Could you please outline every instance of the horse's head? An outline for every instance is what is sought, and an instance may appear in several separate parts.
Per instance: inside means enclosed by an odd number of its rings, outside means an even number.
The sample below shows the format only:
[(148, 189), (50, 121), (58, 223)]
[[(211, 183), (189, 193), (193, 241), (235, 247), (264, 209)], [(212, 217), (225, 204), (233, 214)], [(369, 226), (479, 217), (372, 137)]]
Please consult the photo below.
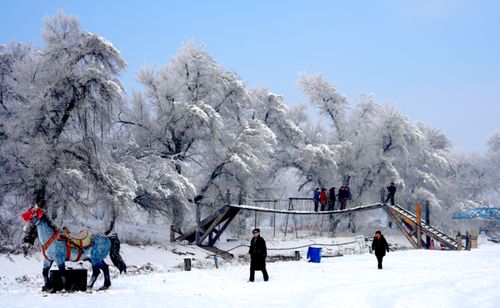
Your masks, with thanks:
[(30, 208), (29, 210), (22, 214), (22, 217), (24, 221), (31, 224), (32, 225), (37, 225), (40, 221), (41, 217), (42, 218), (44, 211), (36, 206), (34, 208)]

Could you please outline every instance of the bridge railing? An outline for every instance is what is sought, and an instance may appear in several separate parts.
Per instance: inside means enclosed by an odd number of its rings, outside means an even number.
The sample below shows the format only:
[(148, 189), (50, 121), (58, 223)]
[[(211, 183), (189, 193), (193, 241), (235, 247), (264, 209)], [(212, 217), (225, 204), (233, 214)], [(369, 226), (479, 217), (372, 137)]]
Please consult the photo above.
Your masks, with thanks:
[(281, 210), (291, 210), (308, 211), (312, 211), (314, 208), (314, 203), (312, 198), (302, 197), (292, 197), (288, 199), (259, 199), (251, 200), (248, 205), (252, 205), (258, 207), (270, 209)]
[[(308, 216), (289, 214), (291, 215), (281, 215), (274, 213), (269, 213), (254, 211), (254, 226), (262, 228), (269, 228), (275, 237), (279, 232), (285, 235), (290, 234), (295, 234), (297, 237), (299, 230), (301, 234), (306, 235), (309, 231), (315, 234), (320, 233), (328, 232), (329, 228), (328, 217), (320, 216)], [(248, 204), (256, 207), (270, 209), (288, 211), (286, 210), (305, 211), (314, 211), (314, 202), (312, 198), (302, 197), (293, 197), (288, 199), (259, 199), (251, 200)]]
[(288, 208), (288, 200), (284, 199), (256, 199), (251, 201), (248, 205), (252, 205), (258, 207), (266, 208), (267, 209), (284, 210)]

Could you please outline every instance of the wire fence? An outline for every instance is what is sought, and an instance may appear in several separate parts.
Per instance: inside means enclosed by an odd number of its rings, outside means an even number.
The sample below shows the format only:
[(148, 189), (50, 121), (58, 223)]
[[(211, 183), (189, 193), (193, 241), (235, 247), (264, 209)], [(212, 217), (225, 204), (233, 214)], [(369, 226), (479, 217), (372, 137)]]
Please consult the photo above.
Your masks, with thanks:
[[(269, 251), (295, 251), (313, 246), (316, 247), (324, 247), (326, 251), (326, 255), (331, 254), (331, 255), (354, 254), (362, 254), (370, 251), (370, 247), (366, 243), (366, 239), (362, 236), (356, 236), (356, 239), (353, 241), (344, 242), (340, 243), (318, 243), (308, 244), (290, 247), (281, 247), (277, 248), (269, 247), (266, 249)], [(224, 251), (229, 253), (229, 252), (241, 247), (250, 247), (249, 245), (241, 244)], [(329, 247), (336, 248), (335, 250), (329, 248)]]

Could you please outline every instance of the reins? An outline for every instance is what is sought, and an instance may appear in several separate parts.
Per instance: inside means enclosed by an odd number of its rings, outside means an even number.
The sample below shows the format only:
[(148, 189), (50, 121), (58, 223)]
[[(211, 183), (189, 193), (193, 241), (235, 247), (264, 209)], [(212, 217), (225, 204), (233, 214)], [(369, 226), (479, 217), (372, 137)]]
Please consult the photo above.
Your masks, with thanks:
[(66, 261), (71, 261), (71, 248), (72, 248), (70, 244), (73, 244), (74, 248), (77, 249), (78, 253), (77, 258), (73, 261), (75, 262), (79, 261), (83, 253), (83, 250), (78, 245), (78, 244), (73, 241), (69, 238), (62, 234), (61, 234), (60, 230), (56, 227), (45, 217), (47, 224), (55, 229), (54, 233), (52, 235), (46, 243), (42, 245), (42, 253), (45, 258), (46, 259), (50, 261), (46, 254), (46, 251), (49, 247), (56, 239), (62, 241), (64, 241), (66, 246)]
[(56, 230), (46, 243), (42, 245), (42, 253), (45, 258), (45, 259), (50, 260), (47, 256), (45, 252), (47, 249), (52, 243), (59, 235), (60, 231), (58, 230)]

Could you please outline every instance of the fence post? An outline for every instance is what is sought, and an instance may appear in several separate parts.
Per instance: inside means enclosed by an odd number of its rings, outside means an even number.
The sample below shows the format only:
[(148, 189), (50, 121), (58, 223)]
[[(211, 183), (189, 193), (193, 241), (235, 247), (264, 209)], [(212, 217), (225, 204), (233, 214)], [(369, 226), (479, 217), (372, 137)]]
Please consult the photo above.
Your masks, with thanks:
[(218, 259), (217, 255), (214, 255), (214, 260), (215, 266), (218, 270)]
[[(425, 206), (425, 223), (428, 225), (426, 226), (430, 226), (430, 207), (429, 200), (427, 200)], [(430, 244), (431, 240), (430, 236), (427, 235), (426, 238), (426, 249), (428, 249), (430, 248)]]
[[(289, 213), (287, 213), (285, 227), (284, 232), (284, 236), (286, 239), (288, 225)], [(288, 210), (292, 209), (291, 208), (291, 206), (292, 198), (289, 198), (289, 203)]]
[(185, 258), (184, 261), (184, 270), (187, 271), (191, 271), (191, 258)]
[(479, 233), (477, 229), (473, 228), (470, 232), (471, 242), (471, 248), (477, 248), (478, 246), (478, 237)]
[[(276, 235), (276, 213), (273, 213), (273, 237), (277, 236)], [(276, 199), (273, 203), (274, 207), (274, 210), (276, 210), (276, 201), (277, 203)]]
[(416, 230), (417, 244), (417, 248), (422, 248), (421, 233), (421, 207), (419, 203), (416, 203)]
[(294, 251), (295, 260), (300, 261), (301, 257), (300, 256), (300, 251)]

